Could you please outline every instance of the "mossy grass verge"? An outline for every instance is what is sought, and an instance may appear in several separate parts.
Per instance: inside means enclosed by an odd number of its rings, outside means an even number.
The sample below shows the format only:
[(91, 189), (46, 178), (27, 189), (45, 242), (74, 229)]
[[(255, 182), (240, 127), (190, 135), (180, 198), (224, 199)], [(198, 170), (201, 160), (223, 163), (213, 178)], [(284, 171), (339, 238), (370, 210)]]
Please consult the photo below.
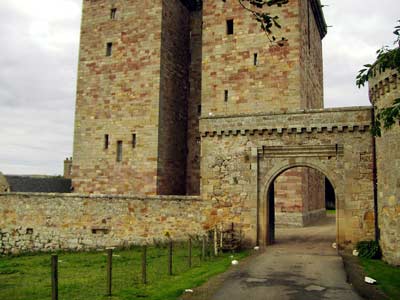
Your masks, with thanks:
[[(148, 247), (147, 254), (147, 285), (141, 284), (141, 263), (142, 252), (140, 247), (134, 247), (128, 250), (114, 251), (113, 262), (113, 297), (106, 297), (106, 261), (107, 257), (105, 251), (91, 252), (72, 252), (58, 253), (59, 261), (59, 299), (87, 300), (108, 299), (108, 300), (143, 299), (162, 300), (177, 299), (185, 290), (201, 285), (213, 276), (227, 270), (231, 264), (232, 256), (239, 260), (247, 256), (250, 252), (246, 251), (234, 254), (228, 253), (215, 257), (209, 256), (202, 262), (201, 257), (201, 247), (197, 246), (193, 248), (192, 269), (188, 265), (188, 254), (187, 243), (174, 245), (173, 266), (173, 276), (168, 276), (168, 248), (163, 246), (153, 247)], [(15, 257), (0, 257), (0, 289), (1, 299), (14, 300), (39, 300), (51, 299), (50, 262), (51, 254), (35, 254)]]
[(391, 299), (395, 300), (400, 299), (400, 267), (391, 266), (381, 260), (369, 259), (360, 258), (360, 262), (364, 269), (367, 276), (371, 277), (377, 280), (378, 287)]

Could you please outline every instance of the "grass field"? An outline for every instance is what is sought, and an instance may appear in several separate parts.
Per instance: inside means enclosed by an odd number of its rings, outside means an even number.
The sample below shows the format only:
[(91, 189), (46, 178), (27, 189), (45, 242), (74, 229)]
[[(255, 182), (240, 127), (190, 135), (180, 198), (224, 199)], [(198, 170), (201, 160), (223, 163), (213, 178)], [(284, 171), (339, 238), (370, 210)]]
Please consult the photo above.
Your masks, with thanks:
[(335, 215), (336, 214), (336, 210), (326, 210), (326, 214), (329, 215)]
[(400, 268), (391, 266), (380, 260), (364, 259), (360, 258), (361, 263), (369, 277), (371, 277), (377, 280), (378, 287), (382, 289), (392, 300), (396, 300), (400, 299)]
[[(200, 258), (200, 246), (193, 249), (192, 269), (188, 265), (188, 250), (185, 243), (174, 247), (173, 266), (173, 276), (168, 276), (168, 251), (166, 247), (149, 247), (147, 251), (148, 285), (141, 284), (141, 257), (142, 253), (140, 248), (114, 252), (113, 261), (113, 297), (106, 297), (106, 252), (80, 253), (59, 253), (59, 300), (86, 300), (109, 299), (117, 300), (130, 299), (174, 300), (187, 289), (200, 285), (211, 277), (228, 269), (231, 264), (231, 254), (224, 254), (215, 258), (210, 257), (202, 262)], [(0, 257), (0, 300), (42, 300), (51, 299), (50, 262), (50, 254), (38, 254), (33, 256), (7, 257)], [(234, 254), (235, 259), (240, 259), (248, 255), (248, 251)]]

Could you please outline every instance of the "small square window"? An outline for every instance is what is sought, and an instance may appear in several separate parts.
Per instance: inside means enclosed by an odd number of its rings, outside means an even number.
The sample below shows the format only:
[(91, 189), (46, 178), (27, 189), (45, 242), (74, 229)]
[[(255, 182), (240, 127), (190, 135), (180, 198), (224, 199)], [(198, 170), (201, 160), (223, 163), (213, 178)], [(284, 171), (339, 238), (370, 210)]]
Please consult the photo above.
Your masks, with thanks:
[(115, 20), (116, 19), (117, 9), (118, 8), (112, 8), (111, 11), (110, 15), (110, 19)]
[(230, 19), (226, 21), (227, 31), (227, 35), (232, 35), (234, 32), (234, 23), (233, 19)]
[(113, 45), (110, 41), (108, 44), (107, 42), (106, 51), (106, 56), (111, 56), (112, 52), (112, 47)]

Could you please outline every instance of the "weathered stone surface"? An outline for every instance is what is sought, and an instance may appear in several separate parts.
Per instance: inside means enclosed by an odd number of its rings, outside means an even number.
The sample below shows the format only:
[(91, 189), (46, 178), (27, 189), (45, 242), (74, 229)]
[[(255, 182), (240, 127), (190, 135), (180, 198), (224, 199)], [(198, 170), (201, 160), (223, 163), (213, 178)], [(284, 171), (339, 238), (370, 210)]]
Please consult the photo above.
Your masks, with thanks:
[(234, 222), (243, 224), (246, 237), (254, 243), (266, 244), (268, 216), (267, 196), (270, 185), (276, 177), (286, 170), (295, 167), (309, 167), (317, 170), (325, 175), (335, 188), (337, 211), (337, 241), (341, 247), (353, 245), (361, 239), (374, 239), (374, 223), (363, 221), (366, 213), (373, 213), (374, 207), (373, 199), (372, 140), (369, 131), (371, 119), (371, 107), (353, 108), (300, 111), (283, 114), (259, 114), (205, 117), (200, 120), (200, 129), (202, 137), (201, 178), (201, 194), (204, 199), (212, 199), (223, 211), (221, 216)]
[(138, 197), (101, 195), (53, 194), (3, 193), (0, 197), (0, 254), (15, 253), (26, 251), (46, 251), (62, 249), (82, 250), (95, 249), (111, 246), (124, 246), (135, 244), (152, 243), (154, 239), (164, 239), (167, 231), (174, 240), (186, 239), (189, 234), (203, 234), (209, 227), (208, 216), (211, 212), (211, 206), (209, 202), (201, 201), (199, 197), (169, 196), (162, 196), (142, 198)]
[[(391, 129), (382, 131), (382, 136), (376, 138), (377, 173), (378, 201), (378, 219), (380, 230), (380, 243), (385, 260), (392, 264), (400, 265), (400, 167), (400, 127), (398, 121)], [(399, 74), (394, 70), (386, 70), (386, 71), (369, 80), (369, 86), (370, 100), (377, 109), (385, 108), (393, 104), (394, 99), (400, 98), (400, 83)]]
[(10, 189), (9, 184), (5, 176), (0, 172), (0, 192), (8, 192)]

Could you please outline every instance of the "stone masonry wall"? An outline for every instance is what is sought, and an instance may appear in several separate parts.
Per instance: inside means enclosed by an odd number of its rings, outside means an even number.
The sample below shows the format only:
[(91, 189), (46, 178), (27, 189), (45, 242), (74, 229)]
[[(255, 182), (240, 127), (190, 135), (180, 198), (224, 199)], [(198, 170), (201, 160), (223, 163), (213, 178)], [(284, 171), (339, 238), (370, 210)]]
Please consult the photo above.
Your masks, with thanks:
[[(382, 250), (384, 259), (388, 262), (395, 265), (400, 265), (400, 127), (398, 121), (391, 129), (382, 131), (382, 136), (376, 138), (377, 168), (378, 202), (378, 219), (380, 230), (380, 243)], [(400, 76), (395, 70), (387, 70), (386, 72), (379, 74), (374, 78), (369, 80), (370, 101), (379, 109), (393, 105), (394, 99), (400, 98)]]
[(323, 64), (321, 35), (316, 22), (316, 16), (313, 11), (313, 5), (317, 0), (301, 0), (300, 5), (299, 19), (300, 21), (300, 38), (301, 42), (300, 55), (300, 67), (301, 87), (300, 91), (301, 99), (301, 108), (323, 108)]
[(247, 238), (254, 243), (258, 242), (265, 243), (267, 190), (269, 181), (286, 169), (299, 166), (307, 166), (323, 172), (334, 185), (337, 198), (337, 241), (341, 247), (353, 245), (360, 239), (374, 239), (374, 217), (372, 155), (372, 141), (369, 131), (371, 119), (371, 108), (346, 108), (320, 110), (300, 111), (283, 114), (268, 114), (234, 115), (223, 117), (205, 117), (200, 120), (200, 131), (202, 135), (201, 180), (201, 194), (204, 200), (212, 201), (218, 209), (218, 216), (227, 216), (227, 220), (242, 224)]
[(199, 119), (202, 108), (201, 104), (202, 54), (202, 11), (196, 11), (191, 13), (190, 44), (190, 50), (191, 62), (189, 71), (190, 93), (188, 104), (188, 118), (187, 141), (187, 147), (188, 151), (187, 160), (187, 195), (199, 195), (200, 191), (200, 146)]
[(203, 234), (205, 229), (209, 228), (209, 216), (212, 212), (209, 202), (202, 201), (197, 197), (160, 196), (143, 198), (135, 196), (130, 197), (97, 195), (92, 196), (73, 194), (32, 194), (2, 193), (0, 197), (0, 254), (17, 253), (28, 251), (75, 250), (85, 250), (102, 248), (112, 246), (120, 247), (147, 242), (151, 243), (155, 239), (165, 239), (165, 234), (168, 230), (173, 240), (186, 239), (189, 234)]
[(274, 195), (275, 205), (275, 223), (280, 226), (300, 227), (305, 226), (317, 220), (325, 215), (325, 190), (324, 175), (315, 169), (298, 167), (286, 171), (277, 177), (274, 183), (275, 197)]
[[(162, 11), (162, 1), (104, 0), (84, 0), (82, 21), (75, 120), (74, 146), (72, 178), (75, 192), (86, 193), (125, 194), (129, 193), (142, 194), (156, 194), (158, 145), (158, 129), (160, 89), (160, 62)], [(122, 160), (117, 162), (117, 142), (122, 141)], [(110, 56), (106, 56), (107, 43), (112, 43), (112, 52)], [(111, 8), (117, 8), (115, 19), (111, 18)], [(109, 146), (105, 147), (105, 135), (109, 135)], [(136, 134), (136, 144), (133, 146), (133, 134)]]
[(8, 192), (10, 188), (10, 187), (7, 180), (5, 176), (0, 172), (0, 192)]
[(158, 171), (157, 194), (162, 195), (179, 195), (186, 194), (186, 179), (187, 145), (186, 141), (187, 135), (187, 117), (189, 90), (190, 41), (190, 13), (186, 7), (178, 0), (163, 0), (162, 23), (161, 64), (161, 80), (159, 110), (158, 162)]

